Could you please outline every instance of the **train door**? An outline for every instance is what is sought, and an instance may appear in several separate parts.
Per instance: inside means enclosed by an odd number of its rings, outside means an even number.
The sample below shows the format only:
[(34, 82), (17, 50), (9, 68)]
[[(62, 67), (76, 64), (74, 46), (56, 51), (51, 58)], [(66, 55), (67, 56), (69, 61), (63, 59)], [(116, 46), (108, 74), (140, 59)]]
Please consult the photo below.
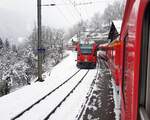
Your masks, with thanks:
[(150, 11), (150, 4), (149, 2), (148, 8), (146, 10), (143, 21), (143, 28), (142, 35), (142, 39), (141, 56), (140, 71), (140, 75), (139, 90), (139, 120), (150, 120), (150, 13), (149, 15)]

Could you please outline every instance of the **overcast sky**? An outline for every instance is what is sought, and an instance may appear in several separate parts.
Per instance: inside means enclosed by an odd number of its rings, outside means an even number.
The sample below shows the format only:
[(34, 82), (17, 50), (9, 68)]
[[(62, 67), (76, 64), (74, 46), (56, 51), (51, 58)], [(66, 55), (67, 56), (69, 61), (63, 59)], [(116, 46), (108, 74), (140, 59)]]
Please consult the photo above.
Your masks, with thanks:
[[(76, 23), (76, 22), (81, 20), (81, 18), (85, 20), (91, 17), (97, 12), (103, 13), (104, 9), (106, 8), (107, 4), (115, 0), (42, 0), (42, 2), (43, 4), (56, 3), (56, 6), (46, 7), (42, 7), (43, 24), (46, 24), (51, 25), (57, 27), (69, 27)], [(0, 8), (4, 8), (8, 10), (16, 12), (16, 13), (21, 15), (23, 18), (23, 15), (25, 19), (35, 21), (36, 19), (36, 4), (37, 0), (0, 0)], [(88, 3), (92, 2), (92, 4), (82, 5), (74, 7), (74, 6), (70, 4), (70, 1), (74, 1), (77, 3)]]
[[(56, 5), (57, 6), (46, 7), (42, 7), (42, 24), (44, 25), (48, 25), (57, 28), (68, 28), (75, 24), (76, 23), (82, 20), (85, 20), (90, 18), (97, 12), (103, 13), (108, 4), (112, 4), (111, 3), (116, 0), (42, 0), (42, 4), (46, 4), (55, 3)], [(36, 13), (37, 7), (36, 9), (37, 1), (38, 0), (0, 0), (0, 7), (1, 11), (0, 14), (0, 18), (4, 17), (8, 18), (2, 14), (3, 11), (7, 12), (6, 16), (10, 16), (13, 17), (12, 14), (14, 15), (14, 18), (13, 18), (17, 25), (19, 21), (23, 21), (19, 23), (21, 23), (24, 24), (25, 28), (26, 31), (30, 31), (33, 27), (33, 26), (36, 22)], [(76, 6), (75, 8), (72, 4), (71, 6), (71, 2), (74, 2), (78, 4), (83, 3), (91, 3), (91, 4)], [(11, 25), (11, 18), (9, 17), (10, 21), (9, 25), (10, 23)], [(1, 23), (5, 23), (5, 20), (4, 18), (3, 20), (4, 22)], [(15, 24), (14, 22), (12, 23)]]

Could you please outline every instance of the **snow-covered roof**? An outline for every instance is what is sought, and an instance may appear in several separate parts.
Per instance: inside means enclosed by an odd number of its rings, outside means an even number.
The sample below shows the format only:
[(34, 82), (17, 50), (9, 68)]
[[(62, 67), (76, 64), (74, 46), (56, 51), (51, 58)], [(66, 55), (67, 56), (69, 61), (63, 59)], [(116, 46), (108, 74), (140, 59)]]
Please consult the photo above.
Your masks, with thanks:
[(74, 42), (78, 42), (78, 40), (77, 35), (74, 35), (73, 37), (69, 39), (68, 44), (72, 44), (73, 40)]
[(122, 20), (113, 20), (113, 22), (118, 33), (120, 33), (121, 30)]

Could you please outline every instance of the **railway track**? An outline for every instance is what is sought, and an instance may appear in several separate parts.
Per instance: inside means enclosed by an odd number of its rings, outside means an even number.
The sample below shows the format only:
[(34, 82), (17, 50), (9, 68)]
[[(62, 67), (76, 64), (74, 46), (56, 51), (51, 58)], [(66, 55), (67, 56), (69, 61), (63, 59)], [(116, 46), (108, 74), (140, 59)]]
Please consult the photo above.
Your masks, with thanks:
[[(61, 100), (62, 101), (57, 102), (57, 105), (53, 106), (49, 113), (47, 113), (47, 116), (46, 114), (44, 118), (43, 116), (43, 120), (45, 120), (49, 119), (50, 116), (56, 111), (58, 107), (60, 107), (63, 102), (69, 97), (72, 92), (73, 94), (73, 92), (83, 80), (87, 74), (88, 74), (89, 70), (85, 71), (84, 76), (82, 72), (81, 73), (79, 72), (83, 70), (78, 70), (78, 71), (74, 73), (74, 74), (61, 84), (57, 87), (44, 96), (33, 104), (29, 106), (29, 107), (22, 111), (12, 118), (10, 119), (12, 120), (21, 119), (23, 115), (24, 117), (26, 113), (28, 115), (32, 109), (33, 109), (38, 106), (40, 107), (40, 103), (43, 104), (46, 99), (47, 99), (51, 96), (54, 96), (56, 93), (56, 95), (58, 94), (57, 91), (62, 91), (60, 90), (64, 88), (62, 87), (66, 87), (66, 89), (68, 89), (67, 87), (69, 84), (70, 83), (76, 80), (72, 80), (72, 79), (76, 77), (77, 80), (78, 76), (79, 78), (79, 79), (76, 83), (75, 81), (75, 85), (68, 91), (67, 90), (67, 94), (65, 94)], [(79, 77), (80, 76), (82, 76), (82, 78)], [(79, 76), (78, 75), (79, 73)]]
[(92, 81), (90, 89), (88, 94), (87, 95), (85, 103), (84, 103), (82, 108), (81, 109), (80, 113), (76, 116), (76, 120), (80, 120), (86, 108), (91, 97), (93, 93), (94, 86), (97, 79), (97, 77), (99, 73), (98, 69), (96, 75), (96, 76), (94, 80)]
[(61, 102), (60, 100), (60, 103), (47, 115), (44, 119), (44, 120), (48, 120), (51, 115), (55, 112), (58, 107), (60, 107), (60, 105), (72, 94), (70, 93), (74, 93), (73, 92), (83, 80), (88, 73), (90, 71), (88, 70), (84, 76), (82, 78), (75, 86), (64, 98)]

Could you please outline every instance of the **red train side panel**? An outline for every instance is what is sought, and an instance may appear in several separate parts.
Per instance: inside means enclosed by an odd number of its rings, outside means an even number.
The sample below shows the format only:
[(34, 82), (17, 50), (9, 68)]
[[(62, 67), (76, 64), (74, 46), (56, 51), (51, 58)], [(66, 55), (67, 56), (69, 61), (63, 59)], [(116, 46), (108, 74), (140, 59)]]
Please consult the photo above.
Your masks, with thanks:
[[(143, 75), (142, 70), (142, 68), (143, 64), (147, 61), (143, 62), (143, 58), (147, 59), (148, 53), (144, 55), (142, 52), (144, 48), (143, 49), (143, 44), (149, 40), (147, 39), (143, 39), (142, 35), (146, 33), (144, 32), (143, 32), (145, 15), (146, 13), (150, 13), (150, 9), (146, 9), (150, 6), (150, 1), (146, 0), (127, 0), (127, 2), (124, 16), (123, 21), (122, 27), (120, 41), (121, 39), (121, 61), (120, 74), (121, 78), (120, 80), (121, 100), (121, 120), (139, 120), (137, 119), (143, 120), (141, 119), (149, 120), (142, 116), (145, 114), (145, 116), (149, 116), (149, 109), (150, 105), (146, 106), (147, 99), (150, 97), (146, 96), (145, 96), (141, 99), (145, 102), (141, 103), (140, 97), (142, 94), (146, 94), (146, 84), (141, 89), (141, 85), (145, 79), (141, 79)], [(149, 22), (148, 22), (147, 26), (149, 25), (150, 19), (148, 18)], [(149, 83), (147, 79), (147, 81), (145, 80), (146, 83)], [(147, 95), (149, 95), (150, 93), (148, 92), (147, 91)], [(140, 109), (142, 106), (142, 113)], [(145, 109), (145, 113), (143, 112)], [(144, 71), (147, 72), (147, 70)]]
[(148, 0), (127, 0), (121, 31), (119, 44), (117, 45), (113, 44), (105, 46), (101, 46), (100, 48), (107, 51), (107, 55), (111, 71), (116, 81), (116, 84), (120, 86), (121, 100), (121, 120), (150, 120), (150, 1)]

